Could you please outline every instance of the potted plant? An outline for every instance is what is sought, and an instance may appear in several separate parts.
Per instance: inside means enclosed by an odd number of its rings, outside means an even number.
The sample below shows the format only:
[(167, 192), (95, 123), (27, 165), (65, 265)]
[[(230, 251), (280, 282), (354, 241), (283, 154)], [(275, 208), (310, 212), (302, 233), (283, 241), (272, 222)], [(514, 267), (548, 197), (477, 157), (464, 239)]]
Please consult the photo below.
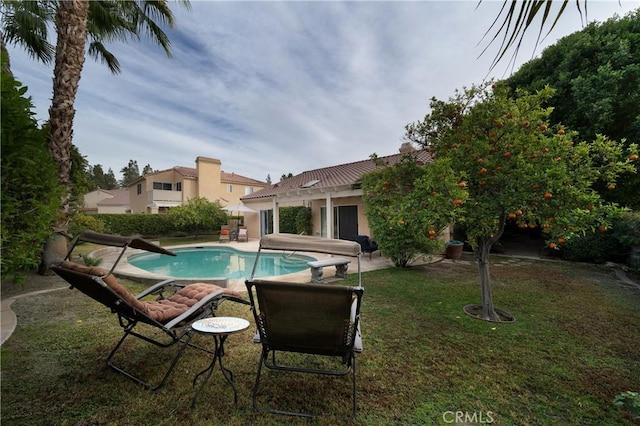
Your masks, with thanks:
[(446, 258), (455, 260), (459, 260), (461, 257), (464, 244), (462, 241), (456, 240), (452, 240), (444, 244), (446, 245)]

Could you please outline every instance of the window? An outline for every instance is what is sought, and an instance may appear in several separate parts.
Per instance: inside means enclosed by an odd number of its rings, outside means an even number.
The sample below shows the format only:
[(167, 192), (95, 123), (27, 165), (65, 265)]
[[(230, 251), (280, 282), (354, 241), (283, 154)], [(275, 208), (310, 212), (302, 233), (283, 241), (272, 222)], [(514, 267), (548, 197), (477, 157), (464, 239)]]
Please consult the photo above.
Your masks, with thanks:
[(143, 184), (139, 183), (137, 185), (137, 195), (143, 194), (142, 193), (142, 185)]
[(176, 185), (176, 191), (182, 191), (182, 182), (177, 182)]
[(233, 186), (231, 184), (227, 184), (227, 191), (228, 193), (232, 193), (233, 191)]
[(254, 192), (254, 188), (250, 186), (246, 186), (248, 187), (245, 187), (245, 195), (248, 195)]
[(153, 183), (153, 189), (156, 190), (166, 190), (171, 191), (172, 189), (172, 183), (154, 182)]

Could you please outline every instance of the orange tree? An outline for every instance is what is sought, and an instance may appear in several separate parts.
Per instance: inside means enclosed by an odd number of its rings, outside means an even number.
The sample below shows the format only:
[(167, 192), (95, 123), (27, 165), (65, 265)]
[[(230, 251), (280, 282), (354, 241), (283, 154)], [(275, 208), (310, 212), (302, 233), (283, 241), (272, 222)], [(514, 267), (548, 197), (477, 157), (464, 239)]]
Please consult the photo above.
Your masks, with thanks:
[[(453, 212), (449, 209), (442, 208), (443, 204), (434, 202), (441, 197), (421, 199), (414, 196), (416, 183), (436, 177), (451, 184), (455, 178), (451, 173), (444, 175), (450, 171), (440, 163), (426, 167), (419, 161), (413, 153), (407, 153), (397, 162), (391, 165), (380, 163), (378, 169), (363, 176), (362, 182), (365, 211), (370, 228), (381, 251), (391, 258), (396, 267), (408, 267), (418, 256), (437, 250), (442, 244), (440, 237), (442, 230), (453, 218)], [(466, 195), (454, 186), (450, 185), (454, 192), (445, 196), (458, 198)], [(427, 217), (422, 212), (426, 209), (436, 209), (440, 213), (435, 217)]]
[[(435, 158), (432, 166), (442, 162), (456, 179), (422, 179), (416, 183), (414, 196), (422, 201), (451, 192), (453, 186), (464, 189), (465, 195), (457, 198), (445, 197), (438, 200), (454, 211), (454, 219), (465, 227), (478, 264), (483, 304), (465, 306), (465, 312), (484, 320), (499, 321), (512, 316), (508, 313), (494, 308), (488, 262), (490, 249), (501, 237), (507, 220), (513, 220), (521, 227), (541, 227), (546, 236), (549, 248), (555, 249), (576, 235), (589, 229), (605, 230), (611, 226), (611, 219), (622, 211), (617, 206), (605, 203), (591, 186), (602, 182), (614, 189), (619, 174), (636, 171), (633, 164), (637, 159), (637, 144), (629, 144), (626, 153), (621, 144), (600, 136), (590, 144), (577, 141), (577, 134), (557, 124), (551, 125), (548, 119), (552, 109), (541, 107), (552, 94), (552, 89), (546, 88), (534, 94), (518, 93), (517, 97), (510, 97), (507, 85), (487, 83), (458, 91), (447, 102), (432, 99), (430, 113), (421, 121), (406, 126), (406, 138), (430, 150)], [(442, 214), (442, 209), (424, 209), (424, 222), (438, 223)]]

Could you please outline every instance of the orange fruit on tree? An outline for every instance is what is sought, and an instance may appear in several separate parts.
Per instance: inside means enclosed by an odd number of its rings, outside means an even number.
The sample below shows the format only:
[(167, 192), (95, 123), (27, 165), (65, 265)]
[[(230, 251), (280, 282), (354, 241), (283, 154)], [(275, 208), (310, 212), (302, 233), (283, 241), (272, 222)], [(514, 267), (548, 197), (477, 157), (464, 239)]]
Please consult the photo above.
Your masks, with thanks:
[(516, 214), (514, 213), (509, 213), (508, 216), (509, 219), (514, 219), (516, 218)]
[(545, 131), (547, 130), (547, 126), (545, 124), (541, 124), (539, 127), (540, 130), (544, 132)]
[(533, 189), (535, 190), (539, 189), (540, 185), (538, 183), (534, 183), (532, 186)]
[(613, 190), (615, 189), (615, 185), (614, 184), (610, 184), (607, 186), (608, 190)]
[(564, 135), (565, 133), (564, 129), (560, 128), (557, 132), (558, 135)]
[(459, 182), (458, 186), (461, 188), (465, 188), (466, 186), (466, 182), (462, 181), (460, 182)]
[(482, 158), (478, 158), (477, 161), (478, 164), (482, 164), (484, 161), (484, 159)]
[(547, 200), (552, 198), (552, 194), (550, 192), (546, 192), (544, 195), (544, 198), (547, 199)]
[(516, 210), (516, 215), (520, 216), (524, 213), (523, 212), (521, 209), (517, 209), (519, 210)]
[(603, 232), (607, 231), (608, 228), (605, 226), (600, 226), (599, 229), (602, 233)]
[(529, 127), (530, 123), (528, 120), (525, 120), (521, 123), (522, 127)]
[(551, 249), (554, 249), (558, 246), (554, 243), (552, 241), (549, 245), (550, 250)]
[(638, 160), (639, 156), (637, 154), (633, 154), (629, 156), (630, 161), (634, 161)]
[(562, 244), (566, 242), (566, 239), (562, 237), (560, 237), (557, 239), (558, 243)]
[(459, 199), (455, 199), (454, 198), (453, 203), (455, 206), (459, 206), (463, 204), (463, 200)]
[(508, 158), (507, 159), (511, 157), (511, 153), (508, 151), (503, 154), (504, 158)]

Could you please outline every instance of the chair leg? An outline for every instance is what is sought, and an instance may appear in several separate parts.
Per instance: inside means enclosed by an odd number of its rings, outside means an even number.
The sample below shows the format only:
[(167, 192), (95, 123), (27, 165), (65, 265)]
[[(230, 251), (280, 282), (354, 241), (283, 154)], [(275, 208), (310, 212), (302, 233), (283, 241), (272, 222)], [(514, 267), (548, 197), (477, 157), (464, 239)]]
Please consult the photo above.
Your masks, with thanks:
[(178, 361), (189, 344), (192, 336), (191, 332), (186, 334), (186, 340), (180, 339), (179, 343), (180, 347), (177, 353), (172, 360), (168, 369), (161, 380), (158, 385), (154, 386), (150, 383), (144, 381), (140, 378), (117, 366), (112, 361), (113, 357), (119, 349), (124, 341), (130, 334), (130, 330), (127, 330), (109, 355), (106, 360), (107, 365), (114, 370), (122, 374), (132, 380), (142, 385), (147, 389), (153, 391), (157, 390), (163, 386), (177, 364)]
[(355, 418), (357, 414), (357, 399), (356, 374), (356, 362), (357, 362), (355, 354), (352, 354), (352, 369), (353, 391), (353, 409), (352, 414), (353, 418)]
[(258, 405), (257, 402), (257, 395), (259, 388), (261, 373), (264, 357), (268, 356), (268, 354), (266, 354), (262, 353), (260, 358), (259, 360), (259, 364), (253, 391), (253, 406), (254, 410), (258, 411), (262, 411)]

